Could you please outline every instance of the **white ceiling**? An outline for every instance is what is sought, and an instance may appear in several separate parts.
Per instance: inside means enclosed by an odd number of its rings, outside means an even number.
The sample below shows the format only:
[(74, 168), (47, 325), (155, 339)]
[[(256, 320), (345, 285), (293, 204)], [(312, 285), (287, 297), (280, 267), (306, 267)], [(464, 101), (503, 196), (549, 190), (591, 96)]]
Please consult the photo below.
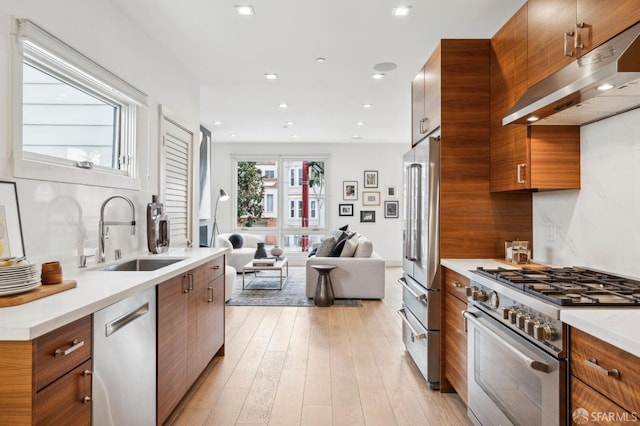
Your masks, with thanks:
[[(147, 31), (189, 69), (201, 84), (201, 122), (213, 131), (213, 141), (224, 142), (401, 143), (409, 145), (411, 114), (410, 83), (441, 38), (489, 38), (524, 4), (524, 0), (316, 0), (113, 0), (142, 28)], [(375, 63), (394, 62), (399, 66), (380, 80), (371, 79)], [(238, 16), (233, 6), (238, 4), (252, 4), (255, 10), (255, 16)], [(406, 17), (394, 17), (391, 13), (395, 5), (412, 5), (412, 13)], [(279, 80), (265, 80), (264, 73), (278, 73)], [(290, 104), (286, 110), (277, 107), (282, 101)], [(316, 63), (316, 57), (326, 57), (326, 63)], [(373, 108), (366, 110), (361, 106), (372, 102)], [(287, 128), (283, 127), (288, 120), (295, 123)], [(356, 126), (357, 121), (363, 121), (365, 126)]]

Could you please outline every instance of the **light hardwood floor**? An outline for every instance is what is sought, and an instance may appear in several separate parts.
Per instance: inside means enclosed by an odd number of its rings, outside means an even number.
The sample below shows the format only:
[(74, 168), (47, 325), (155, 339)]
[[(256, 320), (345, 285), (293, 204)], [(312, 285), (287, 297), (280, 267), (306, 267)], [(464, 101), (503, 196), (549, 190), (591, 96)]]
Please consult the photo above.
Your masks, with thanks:
[(335, 425), (469, 425), (464, 405), (456, 394), (444, 394), (430, 389), (405, 351), (401, 336), (402, 323), (396, 312), (401, 307), (401, 292), (397, 280), (401, 274), (401, 268), (386, 268), (386, 298), (382, 301), (363, 301), (364, 307), (226, 307), (226, 333), (225, 356), (215, 358), (187, 396), (170, 422), (175, 425)]

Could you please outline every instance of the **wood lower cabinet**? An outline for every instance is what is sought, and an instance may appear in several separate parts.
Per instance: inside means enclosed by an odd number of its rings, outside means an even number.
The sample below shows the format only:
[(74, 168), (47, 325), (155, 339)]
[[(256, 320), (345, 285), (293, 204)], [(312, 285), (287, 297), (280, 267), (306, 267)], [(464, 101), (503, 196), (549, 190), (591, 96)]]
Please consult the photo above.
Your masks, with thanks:
[[(527, 5), (525, 5), (491, 38), (491, 62), (490, 66), (491, 92), (490, 108), (491, 170), (490, 186), (492, 192), (527, 190), (580, 189), (580, 126), (548, 126), (502, 125), (502, 119), (527, 90), (527, 57), (524, 53), (527, 49)], [(530, 1), (528, 8), (534, 7)], [(558, 7), (564, 2), (560, 1)]]
[[(612, 413), (621, 423), (623, 418), (630, 422), (640, 411), (640, 358), (573, 327), (570, 330), (570, 341), (569, 358), (571, 377), (570, 401), (571, 399), (570, 416), (578, 409), (582, 408), (596, 417), (600, 416), (601, 424), (613, 424), (607, 413)], [(591, 419), (589, 424), (599, 424)]]
[(201, 266), (157, 286), (158, 308), (158, 316), (157, 341), (158, 345), (157, 366), (157, 423), (163, 424), (217, 352), (223, 354), (224, 343), (224, 255)]
[(442, 375), (446, 380), (440, 385), (444, 391), (455, 390), (466, 405), (467, 403), (467, 333), (464, 318), (461, 313), (467, 308), (466, 289), (470, 284), (469, 279), (447, 268), (443, 268), (444, 308), (442, 338), (442, 360), (441, 364), (443, 371)]
[(30, 341), (0, 341), (0, 424), (21, 425), (40, 424), (44, 425), (59, 424), (91, 425), (92, 349), (92, 316), (87, 316)]

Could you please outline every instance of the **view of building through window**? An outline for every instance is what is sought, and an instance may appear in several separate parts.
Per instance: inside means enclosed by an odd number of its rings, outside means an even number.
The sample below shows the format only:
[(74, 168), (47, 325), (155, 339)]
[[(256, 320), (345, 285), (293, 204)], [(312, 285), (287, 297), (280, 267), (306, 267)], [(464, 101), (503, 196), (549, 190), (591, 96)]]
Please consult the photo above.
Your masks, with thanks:
[[(248, 232), (254, 232), (263, 235), (268, 246), (281, 245), (288, 252), (307, 252), (313, 244), (322, 238), (322, 232), (326, 226), (325, 209), (325, 161), (301, 160), (239, 161), (236, 168), (237, 174), (236, 202), (237, 208), (236, 226)], [(282, 175), (286, 179), (278, 179)]]

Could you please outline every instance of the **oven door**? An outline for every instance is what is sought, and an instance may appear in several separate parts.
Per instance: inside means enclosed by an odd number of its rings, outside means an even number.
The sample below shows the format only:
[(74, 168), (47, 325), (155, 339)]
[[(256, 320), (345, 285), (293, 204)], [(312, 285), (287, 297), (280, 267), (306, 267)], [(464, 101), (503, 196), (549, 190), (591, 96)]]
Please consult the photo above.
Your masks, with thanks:
[(471, 420), (483, 425), (551, 425), (558, 424), (560, 419), (559, 403), (560, 405), (561, 369), (560, 361), (540, 349), (477, 308), (470, 306), (468, 311), (463, 312), (468, 328), (468, 408)]

